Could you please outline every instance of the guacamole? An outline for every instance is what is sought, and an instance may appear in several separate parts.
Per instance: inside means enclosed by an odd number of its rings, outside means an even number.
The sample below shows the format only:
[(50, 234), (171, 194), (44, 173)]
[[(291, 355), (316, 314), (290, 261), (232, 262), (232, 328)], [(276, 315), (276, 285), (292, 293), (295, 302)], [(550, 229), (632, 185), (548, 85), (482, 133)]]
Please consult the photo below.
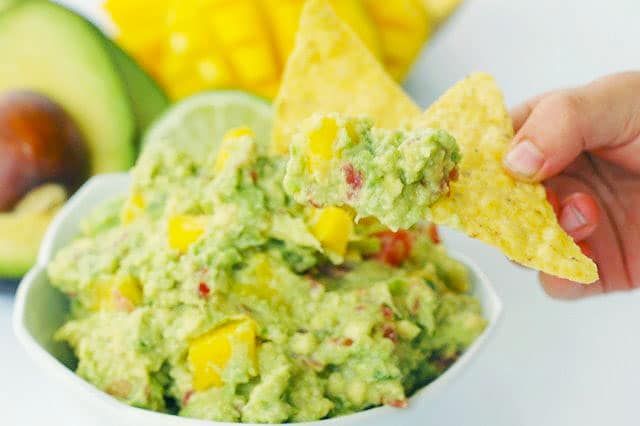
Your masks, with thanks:
[(470, 295), (466, 267), (448, 256), (432, 225), (420, 223), (410, 229), (393, 232), (372, 217), (354, 222), (352, 212), (338, 207), (315, 208), (298, 204), (282, 190), (287, 158), (264, 155), (248, 128), (231, 130), (223, 141), (211, 141), (210, 156), (200, 155), (202, 148), (161, 144), (148, 145), (134, 169), (132, 187), (127, 197), (106, 201), (83, 221), (81, 234), (58, 254), (48, 268), (51, 283), (71, 298), (70, 320), (57, 331), (55, 338), (69, 343), (77, 357), (77, 374), (122, 401), (138, 407), (202, 419), (261, 423), (300, 422), (348, 414), (382, 404), (403, 408), (412, 392), (438, 377), (486, 327), (478, 301)]
[(391, 229), (407, 228), (426, 218), (429, 206), (449, 192), (448, 181), (457, 175), (456, 168), (461, 156), (454, 138), (444, 131), (430, 129), (394, 130), (372, 128), (373, 121), (365, 117), (349, 117), (333, 113), (313, 115), (302, 124), (301, 129), (293, 138), (284, 184), (285, 191), (300, 203), (309, 203), (316, 206), (348, 206), (354, 209), (358, 217), (375, 217)]

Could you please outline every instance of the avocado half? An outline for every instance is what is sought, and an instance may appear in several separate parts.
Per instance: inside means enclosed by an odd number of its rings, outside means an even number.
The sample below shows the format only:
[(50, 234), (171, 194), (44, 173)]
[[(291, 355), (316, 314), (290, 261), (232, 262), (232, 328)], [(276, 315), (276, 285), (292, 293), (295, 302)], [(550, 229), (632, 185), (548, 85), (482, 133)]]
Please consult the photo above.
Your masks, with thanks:
[[(133, 165), (137, 154), (140, 137), (146, 128), (168, 105), (169, 101), (160, 88), (133, 60), (86, 19), (59, 5), (45, 0), (0, 0), (0, 93), (16, 90), (31, 90), (47, 96), (64, 108), (82, 132), (90, 156), (91, 174), (127, 170)], [(5, 230), (0, 242), (0, 278), (18, 277), (24, 274), (33, 263), (46, 226), (51, 218), (47, 216), (12, 212), (0, 215), (0, 228)], [(8, 227), (14, 228), (15, 232), (6, 232)]]

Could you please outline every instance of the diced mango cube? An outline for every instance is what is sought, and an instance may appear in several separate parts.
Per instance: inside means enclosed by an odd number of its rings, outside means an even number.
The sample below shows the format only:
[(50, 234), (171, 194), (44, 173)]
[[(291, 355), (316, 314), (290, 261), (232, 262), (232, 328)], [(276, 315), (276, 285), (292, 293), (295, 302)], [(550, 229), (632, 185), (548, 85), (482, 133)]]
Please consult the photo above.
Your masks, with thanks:
[(145, 204), (143, 197), (137, 192), (133, 192), (129, 198), (125, 203), (122, 210), (121, 215), (121, 220), (123, 224), (128, 224), (132, 222), (140, 216), (144, 212)]
[(310, 131), (308, 135), (309, 141), (309, 151), (307, 157), (307, 167), (309, 173), (325, 173), (328, 166), (328, 162), (333, 156), (333, 144), (336, 138), (338, 131), (338, 127), (334, 120), (324, 117), (318, 127)]
[(210, 218), (205, 215), (177, 215), (169, 218), (168, 229), (168, 234), (169, 246), (182, 252), (186, 252), (191, 245), (202, 236), (205, 231)]
[(134, 278), (128, 275), (127, 275), (117, 280), (114, 287), (114, 291), (116, 292), (116, 297), (123, 297), (131, 303), (132, 305), (137, 306), (142, 302), (142, 296), (143, 298), (142, 290), (138, 281)]
[(332, 206), (321, 210), (315, 223), (311, 228), (312, 233), (321, 243), (323, 247), (341, 256), (345, 254), (350, 235), (353, 228), (353, 220), (351, 214), (342, 208)]
[(253, 266), (254, 268), (249, 280), (246, 282), (238, 282), (236, 287), (234, 288), (234, 292), (243, 297), (255, 297), (264, 300), (271, 300), (278, 295), (277, 291), (270, 285), (273, 279), (273, 270), (268, 258), (263, 255), (256, 255), (256, 262)]
[(219, 172), (223, 169), (231, 155), (233, 148), (234, 139), (244, 136), (254, 138), (255, 136), (254, 132), (249, 128), (245, 126), (240, 126), (242, 127), (233, 128), (227, 131), (223, 137), (223, 139), (217, 155), (216, 162), (214, 166), (215, 171)]
[(333, 144), (338, 132), (338, 127), (334, 120), (328, 117), (324, 117), (320, 126), (309, 133), (309, 148), (311, 154), (325, 160), (331, 159), (333, 155)]
[(256, 337), (256, 325), (251, 319), (246, 319), (229, 323), (215, 329), (197, 338), (191, 342), (188, 351), (188, 362), (193, 376), (192, 383), (195, 391), (201, 391), (211, 387), (223, 385), (222, 374), (228, 363), (234, 355), (234, 351), (240, 345), (246, 345), (246, 353), (255, 367)]
[(94, 291), (93, 295), (94, 299), (91, 309), (95, 311), (119, 311), (130, 312), (134, 310), (136, 306), (141, 304), (143, 296), (140, 284), (135, 278), (127, 274), (108, 277), (99, 280), (93, 284)]

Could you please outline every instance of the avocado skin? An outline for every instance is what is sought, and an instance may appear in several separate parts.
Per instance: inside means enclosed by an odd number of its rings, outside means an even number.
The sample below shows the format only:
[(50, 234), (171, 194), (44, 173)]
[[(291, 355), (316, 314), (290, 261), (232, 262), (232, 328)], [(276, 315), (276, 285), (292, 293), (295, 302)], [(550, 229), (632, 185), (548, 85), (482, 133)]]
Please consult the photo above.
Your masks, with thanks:
[(141, 137), (152, 123), (169, 107), (170, 103), (169, 99), (160, 87), (149, 74), (148, 74), (124, 51), (119, 46), (106, 36), (102, 36), (106, 45), (107, 49), (111, 55), (123, 79), (130, 98), (137, 126), (139, 136), (138, 141), (138, 148), (141, 148), (140, 143)]

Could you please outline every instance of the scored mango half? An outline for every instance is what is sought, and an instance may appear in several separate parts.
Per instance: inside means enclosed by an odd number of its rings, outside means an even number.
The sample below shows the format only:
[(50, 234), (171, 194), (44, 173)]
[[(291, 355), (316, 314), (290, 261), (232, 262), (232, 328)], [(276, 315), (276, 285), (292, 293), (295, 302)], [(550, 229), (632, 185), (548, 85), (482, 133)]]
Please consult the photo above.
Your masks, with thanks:
[(224, 370), (234, 356), (244, 356), (248, 359), (251, 366), (250, 375), (256, 375), (256, 323), (250, 319), (243, 319), (225, 324), (197, 338), (190, 343), (187, 357), (192, 377), (193, 388), (197, 391), (202, 391), (214, 386), (220, 386), (224, 385), (223, 376)]
[(430, 128), (444, 130), (455, 138), (462, 155), (458, 181), (451, 183), (451, 194), (432, 205), (432, 217), (425, 218), (435, 223), (449, 226), (496, 247), (511, 259), (526, 266), (560, 277), (583, 283), (591, 283), (598, 279), (597, 267), (580, 249), (559, 224), (551, 206), (547, 201), (543, 185), (517, 181), (507, 174), (502, 165), (502, 158), (513, 136), (513, 127), (501, 93), (492, 77), (482, 73), (474, 74), (454, 86), (423, 114), (408, 96), (376, 64), (376, 60), (358, 39), (340, 21), (325, 0), (308, 0), (301, 17), (302, 27), (296, 47), (291, 55), (275, 105), (275, 120), (273, 128), (274, 150), (283, 153), (289, 152), (289, 145), (301, 122), (314, 113), (338, 113), (348, 115), (368, 115), (380, 128), (400, 128), (409, 125), (415, 128)]
[[(118, 29), (117, 40), (130, 53), (161, 83), (173, 99), (179, 99), (203, 90), (232, 87), (244, 89), (268, 98), (276, 94), (284, 67), (295, 43), (305, 0), (204, 0), (196, 2), (169, 0), (156, 1), (151, 8), (146, 0), (106, 0), (105, 7)], [(443, 13), (454, 10), (450, 4), (426, 4), (421, 0), (328, 0), (335, 12), (351, 29), (396, 80), (403, 79), (437, 23), (443, 19)], [(430, 10), (438, 14), (432, 17)]]

